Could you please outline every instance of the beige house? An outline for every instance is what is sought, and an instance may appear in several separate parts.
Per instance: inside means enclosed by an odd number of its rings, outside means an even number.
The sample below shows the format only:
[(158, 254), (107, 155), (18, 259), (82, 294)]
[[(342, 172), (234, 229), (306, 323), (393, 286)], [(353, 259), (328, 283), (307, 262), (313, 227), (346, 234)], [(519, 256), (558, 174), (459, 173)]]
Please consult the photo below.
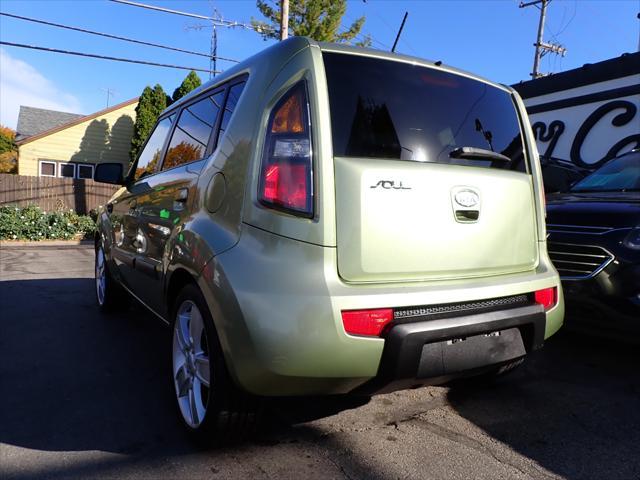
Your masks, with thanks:
[(21, 123), (32, 128), (38, 122), (45, 123), (55, 114), (63, 113), (22, 107), (18, 123), (18, 174), (22, 175), (88, 179), (93, 178), (95, 165), (102, 162), (122, 162), (126, 170), (129, 162), (129, 153), (136, 115), (135, 111), (138, 101), (138, 97), (86, 116), (68, 114), (65, 122), (42, 131), (25, 136), (20, 130)]

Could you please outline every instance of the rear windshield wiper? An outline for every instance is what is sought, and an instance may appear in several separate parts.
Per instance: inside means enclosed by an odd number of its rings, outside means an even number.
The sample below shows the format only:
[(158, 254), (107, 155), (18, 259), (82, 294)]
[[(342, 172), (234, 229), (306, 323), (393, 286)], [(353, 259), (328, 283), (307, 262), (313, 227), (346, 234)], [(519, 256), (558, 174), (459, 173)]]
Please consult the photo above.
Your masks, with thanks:
[(490, 160), (504, 162), (511, 162), (510, 158), (499, 153), (484, 149), (472, 147), (460, 147), (453, 150), (448, 154), (450, 158), (478, 160)]

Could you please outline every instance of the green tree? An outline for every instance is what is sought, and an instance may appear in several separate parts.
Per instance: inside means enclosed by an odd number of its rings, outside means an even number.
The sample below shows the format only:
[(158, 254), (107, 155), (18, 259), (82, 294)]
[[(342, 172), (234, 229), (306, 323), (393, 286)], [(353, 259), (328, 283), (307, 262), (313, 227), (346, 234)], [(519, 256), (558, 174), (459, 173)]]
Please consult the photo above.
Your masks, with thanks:
[[(365, 21), (365, 17), (363, 16), (355, 20), (346, 31), (339, 32), (342, 18), (346, 12), (346, 0), (290, 0), (289, 7), (289, 20), (288, 24), (290, 34), (297, 36), (306, 36), (321, 41), (344, 43), (350, 43), (360, 32)], [(280, 9), (272, 6), (265, 0), (257, 0), (255, 4), (267, 21), (261, 21), (252, 18), (251, 22), (254, 28), (262, 35), (265, 40), (272, 38), (280, 39)], [(372, 42), (368, 35), (363, 37), (356, 45), (363, 46), (369, 46)]]
[(192, 70), (185, 78), (179, 87), (175, 89), (173, 93), (172, 100), (174, 102), (176, 101), (198, 87), (202, 84), (200, 77)]
[(136, 108), (136, 117), (131, 144), (130, 156), (132, 161), (134, 161), (148, 137), (151, 133), (159, 115), (167, 106), (169, 98), (164, 91), (161, 85), (156, 84), (154, 88), (147, 86), (139, 98), (138, 104)]

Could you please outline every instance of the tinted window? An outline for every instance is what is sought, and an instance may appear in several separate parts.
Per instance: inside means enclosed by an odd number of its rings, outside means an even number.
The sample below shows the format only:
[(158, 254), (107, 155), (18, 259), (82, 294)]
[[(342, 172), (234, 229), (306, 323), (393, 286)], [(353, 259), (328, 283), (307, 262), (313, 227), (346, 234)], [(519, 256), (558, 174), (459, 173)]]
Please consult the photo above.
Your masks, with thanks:
[(162, 169), (164, 170), (201, 159), (205, 153), (209, 139), (215, 125), (224, 97), (224, 92), (220, 92), (214, 95), (207, 97), (183, 109), (173, 134), (171, 140)]
[(78, 165), (77, 168), (78, 168), (78, 172), (77, 177), (81, 179), (92, 179), (93, 177), (93, 165)]
[(154, 173), (160, 160), (164, 144), (169, 132), (174, 115), (159, 121), (144, 148), (137, 160), (134, 177), (136, 181), (146, 176)]
[(59, 173), (60, 177), (64, 177), (73, 178), (75, 177), (75, 165), (73, 164), (65, 164), (61, 163), (60, 165), (59, 163)]
[(640, 153), (631, 153), (621, 157), (611, 160), (594, 172), (580, 181), (570, 189), (574, 192), (593, 192), (616, 191), (640, 191)]
[(244, 82), (233, 85), (229, 90), (229, 91), (222, 119), (218, 138), (221, 138), (224, 133), (225, 132), (233, 112), (235, 109), (244, 88), (246, 82)]
[[(475, 80), (430, 68), (397, 62), (344, 54), (323, 53), (329, 92), (334, 155), (338, 156), (379, 158), (506, 168), (526, 171), (518, 117), (510, 95), (505, 91)], [(471, 147), (494, 151), (510, 158), (511, 162), (449, 158), (449, 152), (460, 147)]]

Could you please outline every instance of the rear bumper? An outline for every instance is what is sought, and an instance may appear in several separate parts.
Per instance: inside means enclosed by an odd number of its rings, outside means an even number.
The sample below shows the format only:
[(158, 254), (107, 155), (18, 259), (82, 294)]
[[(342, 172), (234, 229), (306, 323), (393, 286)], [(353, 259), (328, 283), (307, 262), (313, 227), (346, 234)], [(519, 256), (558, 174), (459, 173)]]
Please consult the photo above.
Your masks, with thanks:
[(388, 332), (377, 376), (357, 389), (358, 393), (382, 393), (419, 386), (439, 384), (458, 377), (480, 372), (484, 369), (511, 362), (543, 346), (546, 321), (545, 314), (540, 304), (525, 307), (446, 319), (421, 321), (396, 325)]
[[(397, 319), (394, 331), (407, 333), (397, 349), (415, 358), (417, 350), (440, 339), (486, 333), (527, 324), (535, 326), (536, 343), (528, 343), (532, 337), (525, 335), (525, 353), (537, 347), (562, 326), (564, 304), (558, 276), (544, 254), (536, 271), (494, 277), (405, 284), (347, 284), (337, 276), (337, 249), (297, 241), (246, 226), (237, 246), (214, 258), (203, 270), (199, 284), (209, 304), (230, 373), (238, 385), (250, 393), (267, 396), (342, 394), (357, 391), (358, 387), (375, 382), (386, 370), (390, 353), (398, 342), (394, 333), (386, 338), (347, 335), (342, 322), (341, 312), (347, 310), (389, 308), (419, 312), (423, 307), (476, 302), (526, 294), (541, 289), (558, 286), (558, 304), (547, 312), (521, 311), (527, 304), (486, 311), (460, 312), (445, 319), (432, 317), (425, 326), (421, 316)], [(471, 369), (488, 364), (485, 358), (476, 355), (476, 360), (464, 360), (461, 365)], [(398, 376), (399, 380), (416, 378), (417, 362)], [(439, 372), (424, 372), (420, 375), (435, 375)], [(467, 351), (461, 357), (472, 358)], [(499, 343), (494, 348), (507, 348)]]

